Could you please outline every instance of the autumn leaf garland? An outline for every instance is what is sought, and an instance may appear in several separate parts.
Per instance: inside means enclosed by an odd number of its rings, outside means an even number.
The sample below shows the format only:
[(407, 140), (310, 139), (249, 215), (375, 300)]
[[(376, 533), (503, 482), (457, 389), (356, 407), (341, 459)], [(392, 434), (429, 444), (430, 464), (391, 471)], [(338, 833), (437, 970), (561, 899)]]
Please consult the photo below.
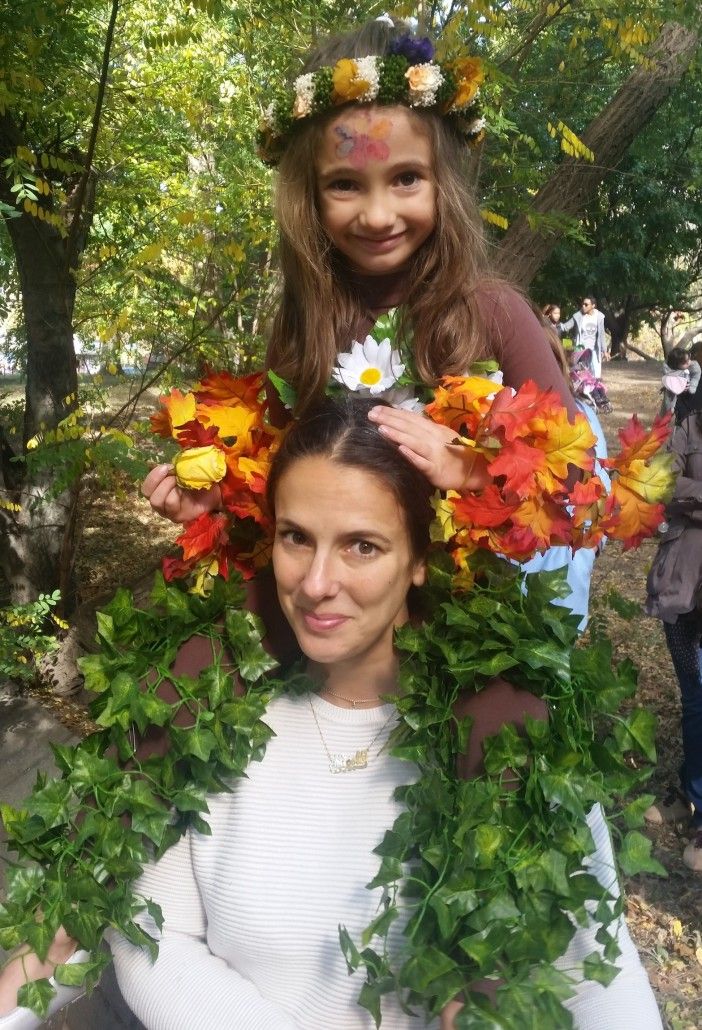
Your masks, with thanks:
[[(516, 391), (479, 376), (443, 378), (424, 414), (456, 431), (456, 442), (485, 457), (493, 482), (480, 491), (436, 497), (432, 539), (448, 546), (464, 585), (468, 585), (470, 556), (481, 549), (522, 561), (551, 546), (595, 547), (605, 535), (622, 541), (625, 550), (653, 534), (663, 518), (663, 502), (674, 486), (670, 460), (661, 450), (669, 433), (669, 418), (657, 419), (647, 432), (635, 415), (619, 433), (621, 453), (604, 463), (613, 479), (609, 493), (594, 469), (594, 435), (585, 416), (578, 413), (572, 421), (557, 394), (528, 381)], [(189, 578), (195, 591), (207, 593), (215, 575), (227, 578), (233, 568), (248, 578), (270, 559), (272, 522), (265, 506), (265, 487), (270, 464), (284, 432), (270, 425), (263, 373), (237, 378), (228, 373), (209, 374), (187, 394), (175, 389), (161, 399), (161, 411), (152, 418), (153, 431), (176, 440), (183, 449), (175, 463), (181, 486), (204, 488), (219, 483), (223, 510), (204, 514), (187, 525), (177, 540), (183, 555), (163, 560), (166, 579)], [(579, 478), (570, 486), (571, 469), (579, 469)]]

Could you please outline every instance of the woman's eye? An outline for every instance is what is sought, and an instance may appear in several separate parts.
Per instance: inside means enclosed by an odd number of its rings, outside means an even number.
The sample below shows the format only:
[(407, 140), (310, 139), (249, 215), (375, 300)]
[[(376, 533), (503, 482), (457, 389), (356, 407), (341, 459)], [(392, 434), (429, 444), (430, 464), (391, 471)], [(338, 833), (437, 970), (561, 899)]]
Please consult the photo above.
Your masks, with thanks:
[(400, 185), (407, 187), (416, 185), (419, 181), (419, 175), (413, 171), (407, 171), (400, 174), (397, 180)]
[(287, 530), (280, 533), (282, 540), (294, 546), (303, 546), (307, 541), (305, 535), (301, 532), (297, 530)]
[(359, 540), (354, 543), (353, 548), (357, 554), (363, 557), (370, 557), (377, 553), (377, 549), (376, 545), (366, 540)]

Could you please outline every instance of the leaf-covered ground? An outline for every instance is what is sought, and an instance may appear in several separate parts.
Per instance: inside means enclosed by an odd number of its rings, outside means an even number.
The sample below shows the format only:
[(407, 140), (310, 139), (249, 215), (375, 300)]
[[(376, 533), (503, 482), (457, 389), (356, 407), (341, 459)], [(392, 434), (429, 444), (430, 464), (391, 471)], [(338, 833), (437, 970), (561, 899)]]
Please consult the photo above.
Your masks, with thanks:
[[(681, 854), (688, 837), (686, 827), (647, 830), (654, 841), (654, 854), (669, 872), (667, 878), (640, 876), (627, 882), (629, 926), (644, 960), (657, 995), (667, 1030), (698, 1030), (702, 1025), (702, 943), (700, 913), (702, 906), (702, 876), (691, 873), (682, 865)], [(609, 545), (596, 564), (591, 602), (602, 611), (619, 658), (630, 657), (640, 669), (638, 700), (652, 709), (658, 717), (659, 763), (647, 789), (657, 794), (676, 781), (676, 770), (680, 759), (679, 704), (678, 690), (659, 623), (640, 614), (627, 621), (602, 605), (602, 600), (611, 588), (632, 601), (643, 603), (646, 574), (656, 548), (655, 542), (646, 542), (639, 550), (622, 553), (620, 545)], [(143, 580), (176, 536), (175, 527), (151, 516), (148, 505), (129, 489), (117, 503), (96, 495), (89, 519), (79, 570), (84, 598), (108, 593), (119, 584)], [(657, 361), (633, 361), (607, 365), (604, 375), (615, 411), (602, 419), (610, 446), (616, 442), (616, 431), (634, 411), (649, 422), (658, 409), (661, 366)], [(85, 725), (82, 710), (70, 701), (49, 701), (77, 728)]]

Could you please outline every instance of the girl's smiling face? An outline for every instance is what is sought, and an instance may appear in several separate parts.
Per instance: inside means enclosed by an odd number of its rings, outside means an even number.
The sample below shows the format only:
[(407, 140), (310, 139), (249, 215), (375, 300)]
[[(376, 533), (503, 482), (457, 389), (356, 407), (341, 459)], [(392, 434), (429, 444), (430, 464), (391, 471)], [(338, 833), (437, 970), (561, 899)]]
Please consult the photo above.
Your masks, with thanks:
[(328, 674), (349, 673), (360, 682), (376, 683), (394, 675), (393, 629), (407, 620), (406, 597), (411, 584), (421, 585), (425, 574), (424, 561), (413, 554), (405, 516), (392, 489), (375, 474), (339, 463), (326, 456), (309, 456), (295, 461), (282, 475), (275, 492), (276, 530), (273, 551), (273, 564), (280, 603), (304, 653), (313, 662), (325, 667)]
[(436, 224), (436, 199), (431, 142), (419, 118), (405, 107), (373, 107), (366, 108), (350, 107), (325, 127), (317, 161), (318, 204), (322, 223), (335, 248), (344, 255), (355, 270), (370, 275), (381, 275), (400, 270), (431, 234)]

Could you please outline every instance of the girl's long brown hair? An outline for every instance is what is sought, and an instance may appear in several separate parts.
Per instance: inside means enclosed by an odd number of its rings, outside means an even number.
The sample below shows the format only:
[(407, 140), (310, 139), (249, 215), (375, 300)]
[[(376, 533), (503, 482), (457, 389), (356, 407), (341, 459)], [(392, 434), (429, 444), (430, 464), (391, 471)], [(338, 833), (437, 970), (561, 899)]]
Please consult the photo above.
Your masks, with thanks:
[[(276, 198), (276, 214), (280, 230), (281, 302), (273, 324), (267, 359), (268, 366), (296, 387), (300, 412), (325, 391), (339, 350), (347, 349), (369, 315), (345, 259), (333, 247), (320, 221), (317, 198), (316, 159), (325, 127), (338, 113), (338, 109), (321, 117), (300, 122), (280, 161)], [(412, 258), (405, 280), (406, 331), (412, 330), (414, 359), (419, 376), (432, 386), (442, 374), (464, 374), (476, 359), (488, 356), (485, 329), (476, 294), (478, 287), (497, 280), (488, 274), (488, 259), (482, 219), (467, 182), (466, 147), (446, 119), (430, 111), (412, 111), (419, 132), (426, 132), (432, 145), (436, 193), (437, 215), (435, 230)], [(372, 22), (356, 31), (330, 40), (312, 53), (305, 66), (305, 73), (335, 63), (339, 58), (387, 54), (390, 42), (408, 31), (406, 26)]]

